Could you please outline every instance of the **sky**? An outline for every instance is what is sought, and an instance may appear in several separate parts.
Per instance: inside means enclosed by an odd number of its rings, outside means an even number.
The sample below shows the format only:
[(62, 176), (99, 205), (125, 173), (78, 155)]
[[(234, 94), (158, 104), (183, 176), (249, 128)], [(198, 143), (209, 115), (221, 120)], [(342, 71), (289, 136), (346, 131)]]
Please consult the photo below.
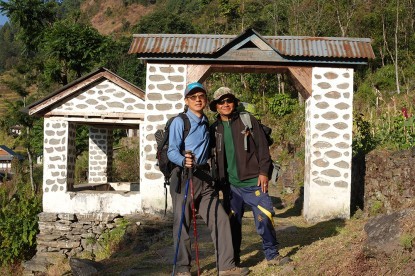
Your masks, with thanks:
[[(4, 25), (5, 22), (9, 20), (8, 19), (4, 14), (3, 16), (0, 12), (0, 25)], [(8, 2), (8, 0), (5, 0), (5, 2)]]
[(9, 19), (5, 16), (0, 14), (0, 25), (4, 25), (4, 23)]

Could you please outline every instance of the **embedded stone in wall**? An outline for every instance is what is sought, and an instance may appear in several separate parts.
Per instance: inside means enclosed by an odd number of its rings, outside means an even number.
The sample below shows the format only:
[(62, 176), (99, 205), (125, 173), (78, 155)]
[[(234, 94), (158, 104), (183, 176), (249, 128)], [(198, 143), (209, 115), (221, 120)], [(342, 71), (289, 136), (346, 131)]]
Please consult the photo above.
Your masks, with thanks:
[(329, 169), (321, 171), (321, 174), (328, 176), (335, 177), (339, 177), (341, 176), (340, 172), (334, 169)]
[(317, 184), (321, 186), (330, 186), (331, 182), (329, 180), (319, 177), (320, 178), (315, 178), (313, 181)]
[(165, 67), (167, 66), (160, 66), (159, 68), (161, 73), (168, 73), (166, 74), (174, 73), (175, 71), (173, 67), (169, 66)]
[(316, 129), (322, 131), (327, 130), (330, 126), (330, 124), (324, 123), (320, 123), (316, 124)]
[(348, 128), (349, 127), (346, 123), (342, 122), (338, 122), (338, 123), (333, 124), (334, 127), (340, 130), (344, 130)]
[(164, 119), (164, 116), (162, 115), (149, 115), (148, 117), (147, 115), (147, 120), (150, 122), (156, 122), (160, 121)]
[(341, 98), (341, 94), (339, 92), (335, 91), (331, 91), (327, 93), (326, 92), (325, 97), (333, 99), (339, 99)]
[(348, 182), (344, 181), (336, 181), (335, 183), (334, 181), (334, 186), (336, 187), (343, 188), (347, 188), (349, 186)]
[(165, 80), (165, 77), (161, 75), (150, 75), (149, 78), (150, 81), (155, 82), (160, 82)]
[(330, 83), (326, 82), (322, 82), (322, 83), (317, 84), (320, 88), (325, 89), (327, 89), (331, 87)]
[(320, 102), (316, 104), (316, 108), (317, 107), (321, 109), (325, 109), (329, 107), (328, 103), (324, 102)]
[(324, 77), (328, 79), (334, 79), (338, 78), (338, 74), (332, 72), (328, 72), (324, 74)]
[(183, 98), (183, 94), (181, 93), (175, 93), (173, 94), (166, 94), (165, 93), (164, 98), (170, 101), (177, 101)]
[(336, 162), (334, 165), (337, 167), (345, 169), (349, 169), (350, 168), (350, 164), (349, 163), (344, 161), (339, 161), (341, 162)]
[(334, 120), (338, 118), (338, 117), (337, 113), (333, 112), (327, 112), (321, 115), (324, 119), (329, 120)]
[(323, 159), (318, 159), (312, 162), (314, 163), (314, 164), (319, 167), (325, 167), (329, 166), (330, 163), (327, 161)]
[(323, 137), (331, 139), (334, 139), (338, 137), (339, 135), (338, 133), (330, 131), (330, 132), (325, 133), (321, 136)]
[(163, 91), (169, 91), (173, 89), (174, 89), (174, 85), (169, 83), (165, 84), (158, 84), (156, 85), (158, 89), (162, 90)]
[(338, 103), (340, 104), (336, 104), (335, 107), (336, 108), (340, 110), (345, 110), (351, 107), (349, 106), (351, 105), (344, 103)]
[(156, 109), (162, 111), (170, 110), (172, 109), (172, 105), (170, 104), (156, 104)]
[(168, 76), (168, 79), (172, 82), (177, 82), (181, 83), (184, 82), (184, 77), (182, 76)]

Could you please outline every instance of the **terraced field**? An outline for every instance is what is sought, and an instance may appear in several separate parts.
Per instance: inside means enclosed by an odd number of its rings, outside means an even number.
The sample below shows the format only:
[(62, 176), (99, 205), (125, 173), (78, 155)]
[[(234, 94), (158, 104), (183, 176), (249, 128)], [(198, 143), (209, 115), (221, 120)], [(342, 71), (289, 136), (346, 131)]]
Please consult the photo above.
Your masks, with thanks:
[(7, 110), (5, 101), (14, 101), (19, 99), (19, 96), (15, 93), (9, 90), (5, 85), (0, 83), (0, 117), (4, 116)]

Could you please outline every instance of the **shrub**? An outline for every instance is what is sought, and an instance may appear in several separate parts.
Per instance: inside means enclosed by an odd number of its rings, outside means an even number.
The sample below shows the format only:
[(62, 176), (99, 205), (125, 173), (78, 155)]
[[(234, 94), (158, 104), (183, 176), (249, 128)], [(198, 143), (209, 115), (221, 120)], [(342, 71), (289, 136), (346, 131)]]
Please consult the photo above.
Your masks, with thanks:
[(269, 109), (275, 116), (280, 117), (291, 113), (296, 109), (294, 108), (298, 105), (297, 100), (298, 99), (293, 99), (287, 94), (283, 93), (281, 94), (277, 94), (273, 97), (270, 100), (269, 107)]
[(22, 192), (16, 193), (7, 203), (6, 193), (3, 189), (1, 192), (3, 205), (0, 210), (0, 264), (3, 265), (9, 264), (17, 260), (27, 259), (33, 256), (36, 245), (36, 235), (38, 231), (38, 219), (37, 214), (41, 212), (41, 198), (37, 196), (29, 196)]
[(363, 118), (363, 114), (359, 114), (354, 116), (354, 129), (352, 147), (353, 153), (353, 157), (361, 154), (366, 154), (375, 148), (378, 142), (371, 132), (371, 124)]

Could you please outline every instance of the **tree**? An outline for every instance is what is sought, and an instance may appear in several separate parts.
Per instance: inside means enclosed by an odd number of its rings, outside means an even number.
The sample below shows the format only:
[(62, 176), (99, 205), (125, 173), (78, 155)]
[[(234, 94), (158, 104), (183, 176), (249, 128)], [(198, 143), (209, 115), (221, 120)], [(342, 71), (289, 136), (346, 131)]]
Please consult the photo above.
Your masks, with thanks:
[(102, 62), (100, 65), (116, 73), (121, 77), (125, 79), (139, 87), (144, 88), (145, 86), (146, 68), (144, 63), (139, 60), (136, 56), (129, 54), (126, 50), (129, 46), (131, 42), (131, 37), (124, 37), (117, 41), (112, 40), (108, 43), (107, 50), (102, 58)]
[(19, 34), (19, 38), (23, 43), (26, 55), (32, 56), (37, 52), (38, 46), (43, 34), (44, 29), (52, 24), (55, 20), (55, 10), (57, 6), (57, 2), (53, 1), (33, 0), (11, 0), (7, 1), (0, 1), (0, 11), (6, 14), (10, 18), (11, 22), (16, 24), (20, 29)]
[(19, 100), (14, 102), (6, 101), (6, 105), (7, 111), (5, 116), (1, 119), (0, 125), (4, 130), (8, 130), (11, 126), (18, 125), (23, 126), (22, 132), (15, 141), (15, 145), (20, 144), (25, 147), (29, 163), (30, 181), (33, 193), (36, 193), (37, 189), (33, 179), (33, 155), (32, 148), (31, 144), (33, 137), (31, 130), (34, 124), (34, 118), (29, 116), (29, 115), (21, 112), (21, 110), (25, 105), (23, 100)]
[(15, 39), (17, 31), (12, 25), (7, 22), (0, 30), (0, 72), (11, 68), (17, 61), (20, 55), (20, 51), (21, 47), (20, 46)]
[(172, 13), (166, 10), (160, 10), (143, 17), (139, 22), (134, 29), (135, 32), (140, 33), (173, 33), (182, 34), (191, 33), (195, 33), (195, 29), (191, 23), (184, 17), (176, 13)]
[(105, 52), (109, 39), (99, 34), (97, 30), (87, 25), (77, 23), (73, 23), (63, 20), (55, 23), (45, 36), (42, 44), (43, 50), (43, 55), (46, 59), (45, 64), (45, 74), (52, 80), (65, 85), (72, 79), (81, 77), (84, 73), (88, 72), (97, 64), (101, 61), (101, 57)]

